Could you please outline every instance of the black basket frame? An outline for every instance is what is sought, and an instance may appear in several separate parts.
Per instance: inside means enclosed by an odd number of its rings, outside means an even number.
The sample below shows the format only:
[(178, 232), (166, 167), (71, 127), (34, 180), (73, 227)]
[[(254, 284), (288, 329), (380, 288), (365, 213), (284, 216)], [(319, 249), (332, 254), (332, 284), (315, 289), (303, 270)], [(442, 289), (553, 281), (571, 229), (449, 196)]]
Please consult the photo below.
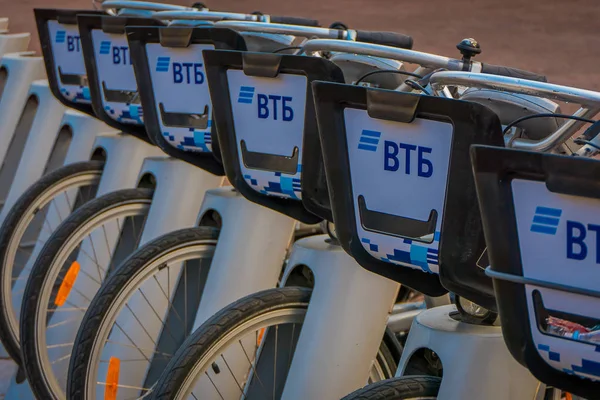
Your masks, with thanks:
[(125, 26), (164, 26), (163, 23), (153, 19), (133, 17), (78, 15), (77, 18), (88, 78), (93, 109), (97, 117), (108, 125), (125, 133), (130, 134), (149, 143), (152, 143), (149, 138), (143, 125), (136, 125), (120, 123), (109, 116), (103, 106), (102, 101), (103, 92), (98, 77), (96, 57), (93, 44), (92, 33), (93, 30), (101, 30), (107, 33), (120, 34), (125, 35)]
[(50, 89), (56, 99), (66, 106), (74, 109), (94, 117), (97, 117), (91, 104), (72, 102), (65, 98), (60, 91), (60, 87), (58, 82), (59, 78), (56, 73), (55, 62), (51, 41), (52, 39), (49, 33), (47, 25), (48, 21), (56, 21), (62, 24), (77, 26), (77, 15), (105, 15), (104, 11), (88, 10), (58, 9), (51, 9), (35, 8), (34, 12), (41, 48)]
[[(364, 268), (431, 296), (441, 296), (448, 290), (492, 310), (496, 308), (491, 279), (485, 275), (485, 271), (477, 266), (477, 261), (485, 249), (485, 244), (469, 157), (469, 146), (476, 143), (504, 146), (499, 118), (494, 113), (479, 104), (430, 96), (423, 96), (387, 90), (320, 82), (313, 84), (321, 142), (337, 234), (341, 244)], [(454, 130), (451, 151), (439, 251), (439, 275), (396, 265), (374, 258), (363, 248), (357, 230), (347, 147), (346, 129), (343, 112), (346, 107), (367, 110), (372, 118), (402, 122), (411, 122), (415, 117), (452, 123)]]
[[(337, 82), (344, 82), (343, 74), (340, 68), (328, 60), (321, 58), (294, 55), (216, 50), (204, 50), (204, 56), (216, 123), (225, 171), (229, 180), (242, 195), (251, 201), (282, 213), (302, 222), (310, 224), (319, 222), (323, 219), (332, 220), (323, 166), (311, 83), (317, 80), (325, 80)], [(231, 69), (242, 70), (246, 75), (272, 78), (282, 74), (293, 74), (307, 76), (307, 89), (304, 122), (302, 173), (302, 182), (301, 187), (302, 201), (260, 194), (249, 186), (245, 180), (240, 166), (234, 122), (227, 73)]]
[(510, 352), (517, 361), (529, 369), (536, 378), (545, 383), (586, 398), (596, 398), (600, 392), (600, 382), (594, 382), (557, 370), (546, 363), (539, 355), (530, 328), (530, 317), (527, 305), (526, 283), (562, 291), (600, 297), (600, 290), (594, 293), (576, 288), (545, 282), (532, 281), (523, 277), (523, 269), (511, 182), (516, 178), (530, 181), (545, 182), (547, 189), (551, 192), (590, 198), (600, 199), (600, 164), (597, 160), (519, 150), (494, 148), (485, 146), (473, 146), (471, 154), (480, 205), (483, 216), (483, 224), (488, 247), (490, 265), (488, 274), (494, 278), (494, 284), (505, 341)]
[(223, 176), (225, 172), (222, 164), (215, 123), (211, 128), (211, 132), (213, 147), (213, 153), (197, 153), (177, 149), (167, 142), (162, 133), (159, 121), (159, 113), (156, 109), (150, 67), (147, 56), (146, 43), (159, 43), (164, 47), (184, 48), (194, 44), (213, 44), (216, 49), (237, 50), (242, 51), (246, 50), (246, 45), (241, 35), (231, 29), (208, 27), (127, 27), (126, 31), (132, 58), (142, 104), (144, 110), (146, 130), (150, 139), (166, 153), (175, 158), (180, 159), (218, 176)]

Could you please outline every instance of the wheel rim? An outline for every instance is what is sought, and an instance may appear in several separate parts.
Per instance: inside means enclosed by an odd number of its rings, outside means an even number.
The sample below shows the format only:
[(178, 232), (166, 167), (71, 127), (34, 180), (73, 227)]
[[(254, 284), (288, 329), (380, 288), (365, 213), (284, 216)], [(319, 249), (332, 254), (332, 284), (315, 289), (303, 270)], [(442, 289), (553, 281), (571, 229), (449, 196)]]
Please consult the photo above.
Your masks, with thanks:
[[(169, 336), (173, 327), (168, 329), (165, 320), (169, 316), (176, 315), (180, 329), (183, 322), (183, 331), (191, 329), (194, 319), (187, 319), (188, 315), (195, 315), (194, 302), (191, 298), (188, 304), (188, 292), (183, 293), (184, 302), (182, 311), (181, 304), (174, 305), (174, 298), (189, 286), (194, 286), (193, 282), (187, 283), (194, 278), (191, 273), (187, 274), (188, 268), (198, 268), (197, 264), (189, 266), (191, 260), (202, 260), (199, 266), (201, 273), (194, 274), (198, 280), (203, 279), (209, 269), (217, 240), (204, 240), (199, 243), (183, 245), (157, 257), (130, 279), (111, 303), (96, 334), (88, 362), (86, 376), (86, 388), (87, 398), (101, 398), (98, 394), (105, 390), (107, 385), (106, 377), (112, 355), (117, 353), (120, 364), (133, 361), (121, 356), (137, 344), (135, 332), (154, 337), (155, 330), (151, 329), (152, 322), (156, 323), (156, 316), (168, 315), (159, 322), (161, 331), (157, 340)], [(131, 351), (139, 350), (140, 356), (148, 358), (135, 362), (136, 370), (126, 376), (117, 374), (118, 383), (114, 386), (119, 389), (119, 399), (124, 391), (139, 391), (142, 396), (153, 383), (148, 375), (150, 367), (170, 359), (174, 353), (161, 352), (161, 346), (155, 343), (156, 347), (150, 350), (152, 354), (150, 357), (143, 347)], [(143, 293), (137, 299), (142, 299), (153, 309), (153, 313), (146, 313), (145, 318), (140, 314), (133, 320), (135, 328), (120, 326), (119, 320), (135, 313), (133, 304), (132, 294)], [(148, 300), (151, 294), (160, 297), (164, 297), (162, 307), (154, 305)], [(171, 281), (172, 272), (171, 268), (183, 270), (177, 274), (178, 284)], [(128, 341), (122, 344), (115, 337), (117, 332)], [(136, 368), (143, 368), (143, 377), (137, 380), (140, 371)], [(133, 369), (127, 364), (121, 364), (127, 366), (130, 373)], [(157, 355), (164, 359), (157, 362)], [(155, 284), (159, 287), (158, 291), (154, 290)], [(200, 293), (195, 293), (198, 297), (202, 294), (200, 289)], [(183, 289), (180, 287), (183, 279)], [(134, 395), (129, 392), (129, 398)], [(172, 337), (174, 342), (178, 338)], [(163, 304), (166, 298), (167, 304)]]
[[(112, 265), (98, 261), (100, 250), (95, 250), (103, 238), (107, 241), (106, 248), (118, 248), (120, 242), (115, 243), (114, 247), (110, 245), (107, 227), (110, 223), (108, 231), (113, 233), (115, 228), (120, 232), (127, 227), (127, 221), (136, 217), (146, 217), (149, 210), (151, 199), (124, 202), (108, 210), (104, 210), (87, 221), (64, 243), (59, 252), (55, 255), (44, 281), (37, 305), (35, 323), (37, 354), (37, 361), (47, 385), (53, 393), (61, 398), (65, 398), (66, 375), (73, 342), (48, 343), (48, 330), (63, 329), (68, 326), (72, 326), (72, 330), (76, 333), (79, 326), (78, 319), (82, 318), (95, 292), (82, 291), (77, 288), (78, 282), (83, 277), (88, 284), (100, 286), (106, 276), (106, 272)], [(57, 284), (61, 271), (63, 275), (61, 281), (66, 277), (65, 266), (72, 255), (79, 248), (80, 252), (77, 256), (77, 261), (83, 265), (65, 304), (70, 307), (61, 309), (55, 304)], [(141, 236), (143, 224), (134, 222), (134, 236), (126, 239), (119, 234), (119, 239), (131, 240), (139, 242)], [(82, 242), (89, 238), (90, 245), (85, 248)], [(66, 319), (66, 324), (64, 318), (73, 318), (65, 314), (76, 315), (73, 320)], [(60, 367), (60, 381), (55, 372)], [(49, 353), (62, 355), (55, 359)], [(72, 295), (76, 296), (77, 302), (71, 301)], [(62, 320), (57, 323), (52, 322), (54, 318)], [(98, 277), (92, 274), (95, 267)], [(52, 331), (52, 340), (57, 335)], [(101, 264), (107, 268), (102, 269)], [(72, 269), (67, 266), (67, 271)], [(96, 238), (90, 238), (93, 234)], [(89, 270), (90, 263), (93, 264)]]
[[(28, 278), (32, 265), (30, 260), (31, 256), (36, 254), (34, 248), (19, 272), (19, 276), (15, 276), (15, 260), (20, 249), (22, 240), (34, 218), (38, 215), (44, 215), (45, 219), (43, 226), (47, 226), (46, 222), (48, 218), (46, 208), (50, 208), (55, 199), (62, 194), (66, 197), (68, 206), (76, 204), (77, 200), (71, 202), (70, 198), (75, 198), (79, 195), (69, 196), (68, 190), (78, 190), (82, 193), (82, 188), (87, 186), (89, 190), (87, 194), (83, 196), (83, 202), (94, 197), (96, 187), (100, 180), (101, 172), (73, 176), (58, 182), (51, 190), (45, 193), (29, 206), (25, 213), (25, 217), (20, 220), (8, 244), (2, 266), (5, 276), (10, 272), (11, 279), (3, 278), (2, 296), (4, 307), (2, 311), (8, 324), (9, 332), (14, 343), (19, 343), (19, 319), (20, 307), (16, 307), (12, 299), (22, 294), (25, 290), (20, 288), (22, 280), (24, 284)], [(41, 249), (44, 243), (39, 237), (35, 238), (37, 249)], [(54, 230), (50, 225), (50, 232), (46, 233), (48, 238)], [(64, 219), (59, 214), (59, 223)], [(14, 285), (18, 286), (15, 293)]]

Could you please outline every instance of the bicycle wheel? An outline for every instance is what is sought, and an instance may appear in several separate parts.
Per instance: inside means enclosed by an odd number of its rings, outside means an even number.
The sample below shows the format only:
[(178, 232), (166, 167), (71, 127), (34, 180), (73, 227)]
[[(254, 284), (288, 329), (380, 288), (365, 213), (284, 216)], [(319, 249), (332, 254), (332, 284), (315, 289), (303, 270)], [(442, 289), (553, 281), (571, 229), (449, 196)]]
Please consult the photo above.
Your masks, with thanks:
[(405, 377), (392, 378), (369, 385), (350, 394), (341, 400), (435, 400), (437, 398), (441, 383), (441, 378), (429, 376), (403, 376)]
[(82, 318), (93, 296), (97, 292), (108, 273), (134, 251), (140, 239), (143, 225), (151, 204), (153, 189), (128, 189), (105, 195), (89, 202), (67, 218), (49, 239), (37, 258), (26, 286), (21, 314), (20, 333), (23, 362), (30, 385), (36, 397), (41, 399), (64, 398), (69, 358), (72, 350), (73, 341)]
[[(113, 387), (118, 388), (119, 398), (134, 398), (148, 390), (156, 381), (173, 355), (191, 332), (198, 306), (217, 242), (219, 229), (204, 227), (196, 227), (181, 230), (164, 235), (145, 245), (133, 254), (109, 277), (88, 308), (78, 333), (70, 363), (67, 393), (71, 399), (89, 399), (112, 398), (104, 395)], [(120, 373), (113, 375), (109, 371), (117, 361), (121, 366)], [(106, 381), (111, 374), (111, 382)]]
[(21, 364), (21, 357), (19, 341), (19, 319), (22, 295), (36, 256), (55, 229), (71, 212), (95, 197), (97, 188), (104, 166), (104, 162), (90, 161), (67, 165), (46, 175), (25, 191), (8, 213), (0, 230), (0, 339), (6, 350), (17, 364)]
[[(148, 396), (152, 399), (261, 399), (268, 398), (277, 399), (281, 397), (291, 362), (312, 293), (311, 288), (287, 287), (267, 290), (248, 296), (226, 307), (207, 321), (187, 339), (175, 355)], [(388, 358), (380, 356), (387, 351), (383, 342), (374, 363), (369, 381), (376, 381), (390, 376), (380, 376), (380, 371), (395, 371), (395, 366), (380, 366), (381, 362), (388, 362)]]

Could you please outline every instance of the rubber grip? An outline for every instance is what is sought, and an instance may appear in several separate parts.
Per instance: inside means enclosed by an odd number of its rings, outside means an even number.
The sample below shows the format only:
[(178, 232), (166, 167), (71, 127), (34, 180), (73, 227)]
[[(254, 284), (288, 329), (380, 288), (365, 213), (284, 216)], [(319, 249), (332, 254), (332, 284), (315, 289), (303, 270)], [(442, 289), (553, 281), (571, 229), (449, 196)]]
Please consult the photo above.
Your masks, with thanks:
[(319, 22), (316, 20), (298, 17), (274, 16), (270, 16), (270, 23), (276, 23), (292, 25), (306, 26), (315, 27), (320, 27)]
[(542, 82), (547, 82), (546, 76), (523, 70), (515, 68), (490, 64), (486, 64), (482, 63), (482, 67), (481, 72), (483, 73), (516, 78)]
[(408, 49), (412, 49), (413, 43), (413, 38), (410, 36), (398, 33), (392, 32), (364, 31), (358, 30), (356, 32), (356, 41), (383, 45), (395, 47)]

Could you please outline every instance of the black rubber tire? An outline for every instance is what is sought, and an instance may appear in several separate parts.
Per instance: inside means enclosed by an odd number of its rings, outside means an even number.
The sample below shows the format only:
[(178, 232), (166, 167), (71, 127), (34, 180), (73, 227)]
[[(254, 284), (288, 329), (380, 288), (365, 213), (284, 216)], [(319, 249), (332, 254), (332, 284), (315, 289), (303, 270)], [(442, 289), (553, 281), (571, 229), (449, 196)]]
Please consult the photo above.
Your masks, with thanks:
[[(104, 162), (98, 161), (89, 161), (71, 164), (57, 169), (44, 176), (25, 191), (10, 210), (5, 219), (0, 230), (0, 268), (4, 268), (4, 263), (1, 261), (5, 259), (9, 243), (14, 234), (14, 231), (32, 203), (34, 202), (47, 191), (57, 184), (71, 177), (88, 173), (97, 173), (101, 175), (104, 168)], [(17, 364), (21, 365), (21, 351), (19, 343), (15, 340), (9, 332), (9, 324), (5, 314), (1, 310), (5, 309), (4, 299), (0, 295), (0, 339), (4, 347), (9, 355)], [(5, 274), (0, 270), (0, 287), (4, 286)]]
[[(285, 287), (266, 290), (250, 295), (235, 302), (226, 307), (210, 318), (186, 340), (169, 363), (165, 371), (161, 376), (155, 387), (149, 395), (149, 399), (160, 400), (175, 399), (183, 382), (194, 367), (197, 361), (220, 340), (222, 336), (239, 325), (266, 312), (291, 308), (308, 308), (313, 289), (298, 287)], [(398, 364), (384, 340), (380, 347), (378, 361), (383, 361)], [(395, 370), (395, 366), (389, 368)]]
[(223, 335), (241, 324), (268, 311), (292, 308), (307, 308), (312, 294), (312, 289), (297, 287), (286, 287), (284, 288), (270, 289), (256, 293), (241, 299), (229, 305), (211, 317), (186, 340), (169, 363), (166, 370), (161, 376), (155, 387), (150, 394), (148, 398), (162, 400), (175, 399), (181, 385), (197, 362)]
[(111, 209), (126, 203), (151, 201), (154, 193), (153, 189), (127, 189), (110, 193), (92, 200), (84, 205), (65, 219), (48, 240), (42, 249), (32, 269), (31, 274), (26, 286), (21, 312), (20, 337), (23, 361), (29, 383), (36, 398), (41, 399), (51, 399), (55, 396), (50, 390), (41, 366), (38, 362), (37, 354), (40, 350), (37, 345), (36, 334), (38, 302), (39, 295), (46, 282), (50, 267), (56, 254), (62, 249), (63, 245), (86, 221)]
[(350, 394), (341, 400), (406, 400), (418, 398), (437, 398), (441, 383), (441, 378), (429, 376), (406, 376), (404, 377), (392, 378), (369, 385)]
[(96, 335), (113, 302), (136, 275), (144, 270), (145, 266), (166, 255), (175, 247), (183, 247), (196, 244), (200, 241), (212, 241), (216, 247), (219, 229), (206, 227), (195, 227), (180, 230), (166, 234), (144, 245), (124, 261), (115, 272), (106, 279), (100, 291), (96, 294), (86, 312), (75, 341), (77, 345), (73, 351), (69, 367), (69, 374), (67, 390), (69, 399), (84, 399), (86, 391), (86, 382), (92, 350), (96, 339)]

